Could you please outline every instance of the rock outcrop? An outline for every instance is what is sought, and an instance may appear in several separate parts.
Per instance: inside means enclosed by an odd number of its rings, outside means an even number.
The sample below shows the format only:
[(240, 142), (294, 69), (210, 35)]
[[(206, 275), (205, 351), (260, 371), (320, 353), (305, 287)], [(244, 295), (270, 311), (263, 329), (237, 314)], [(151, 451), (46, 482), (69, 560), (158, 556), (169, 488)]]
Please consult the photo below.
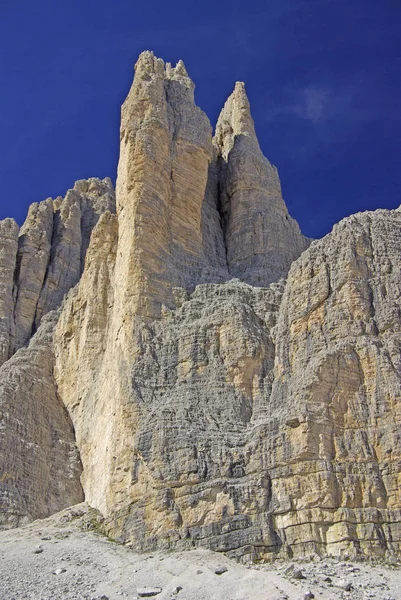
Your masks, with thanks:
[(12, 219), (0, 220), (0, 365), (7, 361), (10, 356), (10, 339), (14, 331), (13, 312), (13, 290), (14, 274), (16, 262), (16, 257), (18, 245), (18, 235), (19, 229), (17, 223)]
[[(119, 219), (119, 257), (116, 276), (123, 283), (118, 301), (122, 304), (121, 310), (149, 317), (160, 317), (161, 306), (175, 307), (173, 287), (193, 288), (197, 283), (207, 281), (221, 281), (228, 277), (223, 239), (217, 211), (217, 197), (213, 195), (213, 181), (208, 186), (209, 168), (213, 158), (212, 128), (206, 115), (194, 104), (194, 87), (181, 60), (174, 69), (150, 52), (144, 52), (137, 62), (134, 82), (122, 108), (121, 129), (121, 146), (117, 182), (117, 211)], [(205, 195), (210, 197), (204, 202)]]
[(78, 282), (83, 270), (86, 252), (89, 244), (91, 232), (99, 217), (106, 210), (115, 212), (115, 195), (110, 178), (102, 180), (94, 178), (76, 182), (74, 188), (68, 191), (64, 199), (60, 197), (55, 200), (50, 198), (42, 202), (32, 204), (29, 209), (27, 219), (19, 231), (16, 223), (9, 218), (0, 223), (0, 256), (2, 293), (0, 299), (0, 337), (1, 343), (0, 364), (2, 364), (20, 348), (27, 343), (40, 324), (42, 317), (50, 311), (59, 307), (66, 293)]
[(275, 333), (276, 345), (275, 379), (270, 400), (270, 424), (277, 426), (277, 437), (267, 444), (266, 456), (275, 451), (270, 471), (272, 479), (272, 506), (276, 515), (275, 522), (283, 540), (294, 552), (298, 546), (323, 551), (372, 554), (399, 553), (401, 536), (401, 505), (399, 491), (401, 456), (400, 432), (401, 404), (401, 303), (399, 259), (401, 251), (401, 214), (397, 211), (380, 210), (351, 216), (335, 226), (332, 233), (313, 244), (293, 265), (290, 271)]
[(0, 492), (0, 528), (11, 528), (37, 518), (42, 518), (59, 510), (82, 501), (83, 493), (80, 483), (81, 466), (78, 450), (75, 443), (73, 425), (58, 394), (53, 374), (54, 360), (52, 337), (58, 315), (53, 312), (45, 317), (41, 326), (27, 348), (22, 348), (0, 368), (0, 437), (1, 459)]
[(64, 198), (50, 199), (31, 205), (25, 222), (19, 231), (16, 223), (10, 219), (0, 222), (0, 269), (1, 285), (0, 308), (0, 362), (4, 363), (0, 369), (0, 528), (17, 525), (27, 519), (43, 517), (82, 500), (83, 494), (80, 482), (81, 464), (75, 443), (73, 426), (58, 393), (53, 373), (54, 366), (53, 331), (59, 315), (53, 310), (58, 308), (68, 290), (78, 282), (84, 266), (85, 256), (92, 229), (105, 210), (115, 211), (115, 195), (110, 179), (101, 180), (93, 178), (86, 181), (78, 181)]
[[(391, 211), (358, 214), (338, 224), (328, 236), (311, 244), (285, 209), (277, 171), (261, 153), (243, 84), (237, 84), (220, 115), (214, 139), (208, 117), (194, 104), (194, 87), (181, 61), (173, 68), (147, 51), (138, 60), (134, 82), (122, 109), (121, 146), (115, 210), (110, 181), (78, 182), (65, 198), (32, 205), (16, 251), (18, 227), (8, 219), (0, 237), (14, 242), (2, 245), (2, 295), (0, 336), (5, 364), (0, 371), (0, 402), (13, 408), (2, 413), (4, 446), (11, 456), (3, 462), (19, 484), (4, 488), (1, 459), (0, 488), (4, 497), (3, 523), (15, 523), (62, 507), (80, 496), (78, 448), (82, 465), (81, 482), (86, 501), (102, 512), (107, 534), (138, 549), (208, 547), (241, 560), (316, 553), (393, 555), (400, 553), (401, 503), (397, 493), (400, 474), (400, 275), (397, 263), (401, 248), (401, 212)], [(51, 408), (57, 436), (46, 437), (45, 413)], [(42, 449), (27, 460), (24, 439)], [(59, 495), (49, 482), (50, 471), (60, 482)], [(42, 466), (47, 451), (54, 461), (49, 472)], [(19, 420), (28, 402), (27, 420), (22, 429)], [(66, 496), (65, 480), (73, 482)], [(29, 347), (18, 350), (33, 335)], [(26, 489), (33, 490), (28, 503)]]

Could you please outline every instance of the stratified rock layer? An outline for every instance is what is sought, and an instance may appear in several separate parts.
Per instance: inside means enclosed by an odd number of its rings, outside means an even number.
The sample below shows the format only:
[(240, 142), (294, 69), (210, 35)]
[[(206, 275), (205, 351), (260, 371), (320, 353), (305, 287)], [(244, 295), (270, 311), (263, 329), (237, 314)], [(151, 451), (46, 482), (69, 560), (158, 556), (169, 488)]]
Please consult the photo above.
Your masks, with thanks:
[[(56, 376), (60, 393), (72, 417), (83, 464), (83, 483), (87, 501), (104, 512), (109, 533), (124, 540), (131, 539), (139, 548), (200, 543), (225, 551), (261, 542), (261, 528), (270, 536), (270, 523), (265, 523), (268, 490), (249, 501), (260, 484), (261, 474), (255, 470), (247, 475), (242, 450), (252, 418), (260, 417), (271, 386), (274, 351), (270, 333), (278, 308), (282, 285), (257, 290), (240, 282), (224, 283), (230, 276), (226, 262), (223, 232), (218, 211), (219, 178), (218, 151), (213, 149), (210, 125), (206, 117), (194, 104), (192, 83), (182, 63), (173, 68), (146, 51), (138, 61), (133, 85), (122, 110), (121, 151), (117, 184), (118, 238), (115, 224), (100, 221), (94, 231), (85, 271), (79, 285), (66, 301), (56, 332)], [(95, 303), (92, 318), (91, 298), (98, 298), (105, 289), (104, 302)], [(231, 471), (238, 480), (226, 485), (225, 479)]]
[(44, 320), (42, 325), (28, 347), (20, 350), (0, 368), (0, 437), (1, 459), (0, 494), (0, 529), (18, 526), (30, 520), (45, 517), (63, 508), (84, 500), (80, 481), (81, 465), (71, 422), (66, 410), (59, 397), (53, 375), (54, 357), (52, 346), (53, 331), (58, 315), (51, 312)]
[(267, 442), (266, 455), (271, 456), (272, 508), (276, 514), (275, 523), (283, 542), (296, 552), (310, 548), (322, 551), (375, 554), (399, 553), (401, 538), (401, 502), (399, 492), (401, 457), (401, 437), (399, 424), (401, 416), (401, 301), (399, 259), (401, 251), (401, 216), (399, 211), (381, 211), (353, 215), (335, 226), (331, 234), (313, 244), (291, 268), (282, 302), (276, 333), (275, 379), (270, 404), (271, 422), (276, 424), (278, 436)]
[[(173, 311), (166, 311), (161, 319), (150, 322), (137, 321), (134, 330), (136, 354), (130, 365), (130, 378), (122, 377), (126, 368), (123, 354), (117, 363), (111, 363), (113, 336), (106, 342), (89, 347), (87, 340), (96, 339), (90, 319), (91, 308), (87, 300), (97, 262), (94, 256), (94, 271), (86, 270), (76, 293), (68, 299), (56, 333), (57, 361), (56, 377), (61, 395), (72, 417), (83, 464), (83, 483), (87, 500), (105, 513), (108, 533), (122, 541), (130, 540), (140, 549), (179, 547), (189, 548), (197, 543), (219, 550), (228, 551), (260, 543), (272, 533), (266, 512), (270, 496), (269, 477), (263, 470), (247, 469), (250, 458), (245, 449), (248, 431), (263, 412), (263, 405), (271, 390), (274, 350), (269, 328), (274, 324), (283, 287), (278, 284), (269, 289), (256, 289), (239, 282), (199, 285), (191, 296), (182, 299), (182, 306)], [(109, 232), (103, 230), (104, 246), (99, 252), (97, 264), (104, 264), (100, 255), (109, 255)], [(103, 321), (101, 331), (107, 331), (108, 302), (96, 308)], [(99, 357), (102, 346), (106, 351)]]

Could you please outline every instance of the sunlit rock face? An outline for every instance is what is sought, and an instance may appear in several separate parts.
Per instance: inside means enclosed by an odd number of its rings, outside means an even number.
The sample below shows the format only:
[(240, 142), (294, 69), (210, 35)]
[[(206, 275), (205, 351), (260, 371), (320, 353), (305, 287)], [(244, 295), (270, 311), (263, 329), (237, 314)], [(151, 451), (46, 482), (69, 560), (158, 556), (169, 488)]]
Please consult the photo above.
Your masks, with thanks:
[[(1, 481), (6, 526), (56, 510), (83, 497), (103, 513), (107, 534), (140, 550), (207, 547), (241, 560), (320, 553), (393, 555), (399, 553), (401, 512), (398, 485), (400, 474), (400, 288), (401, 212), (383, 211), (354, 215), (335, 226), (331, 234), (311, 244), (287, 212), (276, 170), (261, 153), (243, 84), (237, 84), (220, 115), (214, 137), (207, 117), (194, 103), (194, 86), (181, 61), (173, 67), (145, 51), (137, 62), (134, 82), (123, 106), (116, 199), (109, 180), (79, 181), (64, 199), (32, 205), (21, 232), (12, 220), (0, 223), (1, 276), (0, 337), (4, 365), (0, 371), (0, 393), (4, 406), (14, 407), (16, 400), (8, 381), (16, 381), (21, 411), (28, 414), (22, 433), (19, 413), (0, 412), (9, 457), (0, 467), (17, 480), (26, 469), (26, 439), (41, 450), (29, 456), (30, 469), (23, 487)], [(27, 507), (25, 488), (33, 490), (31, 507)], [(64, 443), (55, 444), (48, 422)], [(61, 483), (57, 491), (50, 484), (50, 476)], [(52, 456), (51, 469), (45, 469), (45, 456)], [(72, 482), (67, 495), (64, 479)], [(29, 387), (29, 378), (42, 388)]]
[(83, 495), (80, 479), (82, 469), (71, 420), (59, 395), (54, 375), (53, 331), (59, 316), (55, 309), (59, 308), (65, 295), (80, 279), (92, 230), (102, 213), (107, 210), (115, 211), (115, 193), (110, 179), (101, 180), (94, 178), (77, 182), (64, 198), (50, 199), (31, 205), (25, 222), (20, 229), (10, 218), (0, 222), (0, 365), (0, 477), (0, 527), (12, 527), (29, 520), (44, 517), (65, 507), (82, 501)]
[(275, 522), (284, 542), (294, 549), (305, 546), (322, 551), (376, 554), (399, 552), (401, 511), (399, 489), (401, 446), (400, 442), (401, 390), (400, 334), (401, 330), (400, 289), (401, 214), (397, 211), (380, 210), (353, 215), (336, 225), (331, 234), (313, 244), (291, 267), (278, 318), (273, 391), (269, 401), (272, 418), (279, 430), (272, 467), (272, 508), (277, 514)]

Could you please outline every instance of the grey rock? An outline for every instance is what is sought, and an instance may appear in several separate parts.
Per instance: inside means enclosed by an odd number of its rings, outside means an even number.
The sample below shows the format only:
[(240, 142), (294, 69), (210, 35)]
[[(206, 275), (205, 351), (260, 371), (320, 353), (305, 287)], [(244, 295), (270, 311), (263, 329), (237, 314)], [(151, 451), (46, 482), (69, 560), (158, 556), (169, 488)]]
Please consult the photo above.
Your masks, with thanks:
[(17, 261), (15, 276), (15, 302), (14, 311), (15, 331), (12, 348), (12, 353), (24, 345), (31, 338), (39, 298), (48, 266), (52, 243), (54, 211), (52, 198), (42, 202), (33, 204), (29, 207), (28, 216), (19, 233)]
[(294, 579), (299, 580), (306, 579), (306, 578), (301, 569), (294, 567), (293, 571), (292, 569), (291, 577)]
[(334, 587), (336, 587), (345, 591), (351, 591), (353, 588), (352, 583), (346, 580), (342, 579), (334, 583)]
[(335, 554), (344, 558), (360, 554), (397, 557), (401, 535), (400, 472), (401, 304), (399, 260), (401, 252), (401, 212), (388, 210), (355, 215), (336, 225), (328, 236), (309, 245), (285, 207), (276, 170), (260, 152), (243, 84), (237, 85), (220, 116), (213, 143), (210, 122), (194, 101), (194, 86), (181, 61), (174, 68), (145, 51), (138, 60), (134, 83), (122, 108), (120, 161), (118, 170), (116, 215), (110, 180), (79, 181), (66, 197), (32, 206), (17, 247), (18, 228), (13, 221), (1, 222), (0, 233), (0, 358), (4, 363), (0, 370), (1, 502), (1, 525), (7, 528), (49, 513), (84, 497), (104, 515), (97, 525), (111, 537), (145, 551), (204, 546), (245, 562), (260, 559)]
[(138, 596), (142, 598), (143, 597), (152, 597), (157, 595), (161, 593), (162, 592), (162, 588), (158, 587), (145, 587), (141, 588), (138, 588), (137, 591)]
[(10, 345), (11, 339), (14, 333), (13, 308), (14, 301), (13, 298), (14, 273), (15, 269), (18, 244), (18, 235), (19, 229), (17, 223), (12, 219), (5, 219), (0, 222), (0, 365), (7, 361), (11, 354)]
[(57, 320), (57, 313), (49, 313), (27, 348), (22, 348), (0, 368), (0, 465), (2, 475), (0, 479), (0, 501), (2, 509), (0, 515), (0, 529), (14, 527), (36, 518), (42, 518), (69, 505), (82, 501), (83, 495), (80, 483), (81, 466), (75, 442), (72, 424), (59, 397), (53, 375), (54, 357), (52, 345), (54, 327)]
[(173, 595), (176, 595), (183, 589), (182, 586), (176, 586), (173, 591)]

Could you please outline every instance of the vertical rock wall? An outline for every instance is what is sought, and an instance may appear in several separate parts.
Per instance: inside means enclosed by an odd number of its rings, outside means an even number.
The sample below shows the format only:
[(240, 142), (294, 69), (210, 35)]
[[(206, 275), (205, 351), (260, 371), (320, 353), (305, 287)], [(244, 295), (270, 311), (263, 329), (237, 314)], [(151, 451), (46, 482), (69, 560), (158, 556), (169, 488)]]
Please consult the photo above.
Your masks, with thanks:
[(42, 318), (48, 312), (59, 307), (65, 295), (79, 280), (84, 267), (84, 263), (92, 229), (104, 211), (115, 212), (115, 193), (110, 179), (101, 180), (94, 178), (76, 182), (74, 188), (68, 191), (65, 198), (49, 199), (31, 205), (25, 222), (19, 231), (17, 224), (9, 218), (0, 223), (0, 271), (2, 290), (0, 301), (0, 364), (2, 364), (20, 348), (25, 345), (39, 326)]
[(83, 493), (80, 483), (81, 466), (78, 450), (75, 443), (73, 425), (59, 397), (53, 374), (54, 358), (52, 337), (58, 314), (50, 313), (44, 320), (42, 325), (28, 347), (20, 350), (0, 368), (0, 529), (18, 526), (36, 518), (43, 518), (66, 507), (82, 501)]
[(0, 365), (4, 363), (10, 357), (10, 339), (14, 332), (13, 313), (14, 302), (13, 301), (13, 294), (14, 274), (16, 262), (16, 257), (18, 245), (18, 235), (19, 229), (17, 223), (12, 219), (0, 220)]
[[(175, 307), (173, 287), (193, 287), (200, 281), (223, 280), (227, 274), (223, 239), (217, 212), (217, 198), (213, 196), (216, 187), (212, 180), (208, 186), (209, 168), (213, 155), (211, 128), (208, 118), (194, 103), (194, 87), (181, 61), (173, 68), (149, 52), (144, 52), (138, 60), (133, 85), (122, 107), (121, 144), (117, 183), (117, 209), (119, 220), (119, 258), (115, 275), (121, 282), (121, 292), (117, 300), (121, 303), (121, 310), (149, 317), (159, 317), (162, 305)], [(216, 177), (211, 168), (210, 178)]]
[(280, 311), (276, 334), (275, 380), (270, 401), (271, 421), (277, 429), (277, 435), (267, 440), (266, 455), (270, 456), (275, 521), (283, 542), (295, 552), (317, 549), (321, 551), (376, 554), (380, 556), (399, 552), (401, 539), (401, 504), (399, 490), (401, 440), (399, 425), (401, 414), (401, 305), (399, 259), (401, 251), (401, 220), (399, 211), (382, 211), (353, 215), (335, 226), (332, 233), (312, 245), (291, 268)]
[(27, 218), (18, 235), (18, 226), (10, 219), (0, 222), (0, 276), (1, 280), (0, 313), (0, 357), (4, 364), (0, 368), (0, 528), (16, 526), (27, 520), (43, 517), (84, 499), (80, 482), (81, 464), (75, 441), (73, 425), (59, 395), (53, 374), (54, 364), (53, 333), (59, 314), (51, 309), (59, 307), (70, 288), (76, 284), (80, 277), (91, 232), (102, 213), (107, 209), (115, 210), (114, 193), (110, 179), (78, 181), (73, 189), (68, 192), (65, 199), (48, 200), (31, 205)]
[[(266, 512), (270, 499), (269, 475), (245, 451), (250, 429), (266, 414), (266, 399), (270, 394), (275, 353), (270, 330), (275, 325), (283, 284), (257, 289), (235, 280), (230, 282), (219, 207), (221, 150), (212, 144), (211, 127), (205, 115), (194, 105), (193, 86), (181, 61), (174, 69), (147, 51), (138, 60), (134, 82), (122, 109), (121, 148), (117, 185), (117, 225), (101, 220), (94, 231), (85, 270), (77, 288), (68, 296), (56, 332), (56, 378), (61, 396), (71, 415), (83, 464), (83, 484), (87, 501), (105, 514), (107, 533), (124, 541), (130, 540), (137, 548), (184, 547), (201, 544), (238, 555), (255, 555), (254, 548), (268, 538), (274, 547), (274, 532)], [(290, 264), (278, 266), (276, 272), (285, 275)], [(92, 310), (93, 298), (104, 298)], [(254, 200), (249, 196), (249, 211)]]

